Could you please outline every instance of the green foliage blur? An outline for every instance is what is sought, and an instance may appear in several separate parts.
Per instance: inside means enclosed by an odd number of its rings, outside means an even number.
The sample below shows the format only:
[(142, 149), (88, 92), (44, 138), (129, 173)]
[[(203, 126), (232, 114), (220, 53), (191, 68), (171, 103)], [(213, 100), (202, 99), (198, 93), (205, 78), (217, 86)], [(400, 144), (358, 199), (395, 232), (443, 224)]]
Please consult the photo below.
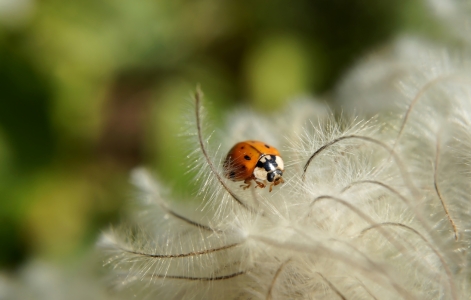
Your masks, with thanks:
[(181, 135), (185, 130), (185, 117), (190, 106), (189, 96), (199, 82), (212, 106), (211, 114), (215, 123), (224, 122), (224, 112), (241, 103), (263, 112), (277, 110), (298, 95), (321, 95), (329, 92), (343, 73), (361, 56), (400, 32), (415, 31), (436, 35), (422, 2), (406, 0), (386, 1), (362, 0), (238, 1), (198, 0), (91, 0), (71, 1), (49, 0), (0, 0), (0, 267), (13, 270), (30, 257), (39, 257), (63, 263), (72, 261), (92, 247), (101, 230), (119, 219), (120, 209), (132, 195), (127, 176), (133, 167), (144, 165), (154, 170), (165, 183), (191, 198), (185, 158), (192, 149)]

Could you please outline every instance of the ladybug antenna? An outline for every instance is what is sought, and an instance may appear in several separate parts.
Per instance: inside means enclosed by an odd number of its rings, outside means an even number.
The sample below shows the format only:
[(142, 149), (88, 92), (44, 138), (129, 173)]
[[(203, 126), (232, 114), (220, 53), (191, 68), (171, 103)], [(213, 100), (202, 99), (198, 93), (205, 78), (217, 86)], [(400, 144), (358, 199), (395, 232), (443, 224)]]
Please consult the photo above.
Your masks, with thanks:
[(199, 145), (205, 159), (210, 168), (211, 172), (216, 178), (221, 185), (235, 201), (247, 210), (255, 212), (255, 210), (242, 201), (238, 196), (234, 194), (224, 181), (208, 154), (202, 134), (201, 102), (203, 95), (199, 84), (196, 89), (195, 96), (195, 110), (197, 130)]

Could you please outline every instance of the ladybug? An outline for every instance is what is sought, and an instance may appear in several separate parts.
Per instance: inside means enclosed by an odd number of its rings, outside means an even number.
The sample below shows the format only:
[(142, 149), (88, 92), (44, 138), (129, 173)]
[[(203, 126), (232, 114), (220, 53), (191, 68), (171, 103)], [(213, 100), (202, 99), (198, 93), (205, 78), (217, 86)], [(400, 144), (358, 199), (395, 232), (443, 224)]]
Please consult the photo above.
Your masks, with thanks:
[(284, 164), (279, 152), (277, 149), (263, 142), (259, 141), (250, 140), (236, 143), (228, 153), (224, 162), (224, 175), (228, 178), (234, 181), (244, 181), (245, 185), (240, 185), (245, 189), (250, 188), (252, 179), (260, 188), (265, 188), (267, 181), (271, 183), (269, 191), (271, 192), (273, 187), (284, 182), (282, 177), (284, 169)]

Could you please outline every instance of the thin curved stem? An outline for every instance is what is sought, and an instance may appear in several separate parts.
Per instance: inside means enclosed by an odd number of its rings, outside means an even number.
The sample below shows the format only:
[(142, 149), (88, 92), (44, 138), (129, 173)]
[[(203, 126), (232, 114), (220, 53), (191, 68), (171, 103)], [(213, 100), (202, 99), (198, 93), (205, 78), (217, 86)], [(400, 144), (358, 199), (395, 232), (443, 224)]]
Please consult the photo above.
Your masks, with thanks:
[(436, 147), (436, 151), (434, 169), (434, 187), (446, 215), (453, 229), (455, 240), (458, 241), (458, 232), (457, 227), (451, 216), (451, 215), (446, 204), (438, 186), (438, 169), (440, 154), (440, 137), (438, 137), (437, 140)]
[[(314, 205), (317, 202), (324, 199), (331, 200), (339, 203), (347, 207), (372, 226), (379, 223), (377, 223), (367, 215), (357, 208), (348, 202), (342, 199), (327, 195), (323, 195), (316, 198), (311, 202), (310, 206)], [(394, 245), (401, 253), (405, 253), (405, 249), (402, 244), (398, 243), (394, 237), (386, 231), (380, 229), (379, 227), (378, 229), (382, 235)]]
[(222, 230), (213, 228), (207, 225), (201, 224), (177, 213), (171, 209), (162, 201), (156, 201), (157, 203), (161, 208), (163, 210), (167, 213), (180, 220), (190, 225), (198, 228), (203, 230), (220, 233), (224, 232)]
[[(420, 89), (411, 102), (405, 114), (399, 130), (398, 135), (396, 139), (392, 148), (395, 149), (396, 146), (403, 133), (406, 124), (412, 111), (415, 106), (425, 93), (425, 92), (436, 84), (442, 82), (440, 81), (444, 81), (452, 79), (462, 79), (462, 77), (461, 77), (456, 74), (450, 74), (452, 75), (447, 75), (436, 78), (427, 83)], [(464, 80), (464, 81), (469, 83), (470, 80)]]
[(172, 279), (181, 279), (197, 281), (218, 281), (222, 280), (231, 279), (238, 276), (247, 274), (246, 273), (246, 271), (242, 271), (238, 272), (226, 275), (211, 277), (199, 277), (181, 276), (163, 275), (163, 277), (159, 277), (159, 278)]
[(227, 185), (217, 170), (214, 164), (210, 158), (206, 148), (202, 134), (201, 105), (201, 101), (203, 94), (199, 87), (197, 87), (194, 98), (195, 98), (195, 110), (197, 130), (199, 145), (205, 159), (212, 173), (221, 185), (234, 200), (244, 208), (250, 211), (255, 212), (253, 208), (250, 207), (245, 203), (236, 195), (232, 191)]
[(329, 286), (341, 299), (346, 300), (346, 298), (332, 283), (328, 280), (319, 272), (316, 273), (329, 285)]
[[(329, 241), (337, 242), (345, 245), (357, 253), (364, 259), (368, 262), (368, 264), (374, 267), (377, 271), (383, 275), (384, 275), (384, 277), (389, 279), (389, 284), (397, 291), (401, 293), (405, 292), (404, 291), (397, 283), (392, 280), (391, 279), (387, 273), (386, 270), (381, 267), (372, 260), (364, 253), (348, 242), (347, 241), (339, 240), (334, 238), (330, 238)], [(313, 241), (311, 236), (307, 235), (304, 231), (294, 228), (295, 231), (302, 236), (309, 240)], [(376, 299), (367, 288), (363, 286), (372, 297)], [(360, 283), (362, 282), (360, 281), (356, 278)]]
[(362, 288), (374, 299), (377, 300), (377, 299), (372, 293), (364, 284), (364, 283), (357, 278), (355, 276), (355, 278), (359, 283)]
[(317, 197), (311, 202), (309, 206), (311, 207), (316, 203), (319, 201), (327, 199), (328, 200), (332, 200), (341, 204), (345, 206), (354, 212), (360, 217), (364, 220), (371, 225), (373, 225), (377, 223), (367, 215), (357, 208), (350, 203), (342, 199), (338, 198), (328, 195), (322, 195)]
[(217, 248), (213, 248), (200, 251), (195, 251), (186, 253), (170, 254), (153, 254), (137, 251), (130, 250), (122, 248), (120, 248), (121, 250), (130, 254), (132, 254), (140, 256), (144, 256), (150, 258), (174, 258), (189, 257), (203, 255), (212, 253), (225, 250), (239, 246), (242, 243), (235, 243), (233, 244), (225, 245), (225, 246)]
[[(253, 235), (250, 237), (267, 245), (301, 253), (313, 254), (317, 254), (320, 252), (328, 253), (327, 256), (331, 259), (335, 259), (337, 260), (358, 268), (368, 274), (370, 274), (372, 269), (368, 268), (347, 256), (335, 252), (330, 249), (326, 248), (320, 244), (310, 245), (306, 245), (298, 243), (293, 243), (281, 242), (262, 236)], [(366, 259), (368, 263), (373, 269), (386, 277), (389, 284), (404, 298), (408, 299), (413, 298), (409, 291), (406, 290), (394, 281), (394, 277), (386, 273), (383, 268), (367, 257), (358, 250), (353, 247)], [(381, 282), (378, 277), (372, 277), (373, 281)]]
[(361, 181), (356, 181), (351, 183), (340, 191), (342, 192), (341, 193), (347, 192), (346, 191), (356, 185), (363, 184), (371, 184), (378, 185), (388, 190), (400, 198), (403, 202), (409, 206), (411, 206), (411, 205), (407, 198), (406, 198), (402, 195), (396, 190), (388, 185), (376, 180), (359, 180)]
[(223, 232), (222, 230), (218, 229), (211, 228), (210, 226), (204, 225), (191, 220), (181, 215), (180, 215), (173, 211), (167, 208), (166, 209), (167, 213), (168, 213), (177, 218), (191, 225), (204, 230), (209, 231), (221, 233)]
[(439, 259), (448, 277), (448, 281), (452, 295), (453, 299), (457, 299), (455, 287), (452, 278), (452, 274), (450, 269), (446, 263), (443, 257), (423, 235), (419, 232), (413, 228), (404, 224), (400, 223), (390, 222), (385, 222), (383, 223), (375, 224), (362, 230), (361, 235), (369, 231), (369, 230), (384, 226), (396, 226), (408, 230), (412, 232), (422, 239), (435, 254)]
[(429, 226), (423, 218), (421, 213), (414, 207), (408, 199), (401, 194), (397, 190), (386, 184), (382, 182), (374, 180), (362, 180), (360, 181), (352, 182), (346, 187), (341, 190), (341, 193), (343, 193), (354, 186), (360, 184), (371, 184), (380, 186), (386, 189), (398, 197), (407, 205), (414, 211), (417, 218), (427, 230), (429, 230)]
[(406, 185), (413, 195), (416, 197), (419, 195), (416, 189), (413, 185), (409, 175), (405, 167), (399, 157), (394, 151), (393, 149), (388, 146), (384, 143), (376, 139), (369, 137), (365, 136), (353, 135), (349, 135), (347, 136), (343, 136), (335, 139), (324, 145), (315, 151), (310, 157), (304, 166), (304, 170), (302, 176), (302, 180), (304, 182), (307, 170), (314, 158), (318, 155), (324, 150), (333, 145), (341, 141), (349, 139), (357, 139), (369, 142), (377, 145), (381, 147), (387, 151), (393, 157), (395, 162), (398, 167), (405, 185)]
[[(207, 225), (201, 224), (177, 213), (177, 212), (173, 211), (165, 201), (161, 199), (157, 189), (153, 186), (145, 188), (145, 189), (149, 195), (146, 197), (149, 197), (153, 203), (157, 204), (164, 212), (169, 214), (178, 219), (192, 226), (208, 231), (222, 233), (222, 230), (216, 229), (211, 227)], [(140, 170), (133, 173), (136, 181), (141, 181), (136, 178), (140, 178), (144, 177), (148, 180), (152, 177), (146, 170)], [(139, 175), (141, 177), (136, 177)]]
[(273, 299), (272, 298), (272, 292), (276, 282), (279, 276), (284, 268), (291, 260), (292, 259), (288, 259), (280, 265), (280, 266), (277, 270), (273, 278), (268, 291), (266, 299), (269, 300)]
[[(341, 199), (330, 196), (320, 196), (315, 199), (311, 204), (312, 206), (316, 202), (323, 199), (328, 199), (333, 200), (342, 204), (346, 206), (370, 224), (370, 228), (378, 228), (383, 236), (393, 244), (400, 251), (405, 249), (401, 244), (396, 243), (396, 240), (390, 235), (386, 231), (380, 230), (382, 226), (379, 224), (401, 224), (399, 223), (376, 223), (370, 218), (365, 214), (349, 203)], [(448, 267), (445, 263), (443, 259), (439, 254), (431, 245), (420, 233), (404, 224), (399, 225), (410, 229), (417, 233), (434, 251), (437, 254), (445, 268), (448, 269)], [(447, 270), (447, 275), (449, 275), (450, 281), (450, 286), (454, 300), (456, 297), (453, 283), (451, 281), (451, 271)]]
[(127, 276), (129, 281), (129, 277), (139, 277), (134, 280), (141, 280), (146, 277), (150, 277), (151, 280), (155, 278), (156, 279), (175, 279), (179, 280), (198, 281), (217, 281), (230, 279), (243, 275), (244, 275), (249, 271), (241, 271), (229, 274), (220, 276), (209, 277), (187, 276), (174, 275), (160, 274), (149, 274), (143, 277), (142, 276), (125, 274), (120, 274), (120, 276)]

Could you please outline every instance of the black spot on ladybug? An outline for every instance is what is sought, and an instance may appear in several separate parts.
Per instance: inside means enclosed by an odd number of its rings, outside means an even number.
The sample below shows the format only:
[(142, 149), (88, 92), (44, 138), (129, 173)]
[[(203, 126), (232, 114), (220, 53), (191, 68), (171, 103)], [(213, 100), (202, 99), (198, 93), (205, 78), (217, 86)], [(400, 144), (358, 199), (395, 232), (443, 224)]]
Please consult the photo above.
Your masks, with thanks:
[(231, 171), (229, 175), (231, 177), (229, 178), (234, 178), (236, 173), (233, 171)]
[(245, 155), (244, 158), (246, 160), (251, 160), (251, 157), (247, 155)]
[(270, 146), (265, 144), (265, 146), (266, 148), (270, 148)]
[(239, 149), (244, 149), (246, 147), (244, 146), (243, 146)]

